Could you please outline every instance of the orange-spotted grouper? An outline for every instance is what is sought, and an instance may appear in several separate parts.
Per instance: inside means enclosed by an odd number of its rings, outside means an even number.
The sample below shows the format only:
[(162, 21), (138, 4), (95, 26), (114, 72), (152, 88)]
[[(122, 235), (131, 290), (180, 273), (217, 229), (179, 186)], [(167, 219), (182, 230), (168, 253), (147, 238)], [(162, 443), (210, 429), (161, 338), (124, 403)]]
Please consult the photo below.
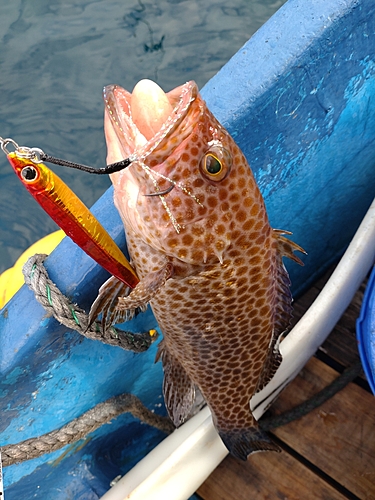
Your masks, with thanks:
[(163, 334), (157, 357), (162, 361), (164, 373), (163, 393), (168, 413), (177, 427), (191, 416), (197, 398), (202, 396), (211, 410), (214, 424), (225, 445), (234, 456), (244, 460), (254, 451), (280, 450), (258, 426), (249, 406), (249, 399), (272, 378), (281, 361), (278, 345), (281, 334), (287, 330), (291, 314), (290, 282), (281, 257), (286, 256), (302, 263), (292, 252), (303, 249), (283, 236), (284, 232), (270, 228), (264, 203), (246, 159), (232, 138), (209, 111), (194, 82), (189, 82), (166, 94), (153, 81), (140, 81), (131, 93), (114, 84), (104, 89), (105, 111), (105, 130), (108, 149), (107, 163), (116, 162), (135, 153), (138, 159), (126, 169), (111, 175), (114, 188), (114, 201), (124, 223), (132, 263), (141, 281), (128, 296), (121, 296), (122, 287), (114, 276), (103, 285), (91, 311), (92, 318), (102, 311), (107, 321), (114, 322), (131, 316), (133, 311), (149, 302)]

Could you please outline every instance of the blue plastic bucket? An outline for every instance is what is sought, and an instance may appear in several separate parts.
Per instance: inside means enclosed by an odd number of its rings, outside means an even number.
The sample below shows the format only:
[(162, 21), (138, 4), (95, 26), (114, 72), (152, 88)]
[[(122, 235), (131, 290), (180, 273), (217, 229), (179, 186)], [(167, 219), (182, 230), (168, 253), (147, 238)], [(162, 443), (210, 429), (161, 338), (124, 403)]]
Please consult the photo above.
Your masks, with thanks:
[(375, 395), (375, 267), (374, 267), (371, 274), (364, 296), (360, 314), (356, 324), (358, 347), (360, 356), (365, 374), (372, 391)]

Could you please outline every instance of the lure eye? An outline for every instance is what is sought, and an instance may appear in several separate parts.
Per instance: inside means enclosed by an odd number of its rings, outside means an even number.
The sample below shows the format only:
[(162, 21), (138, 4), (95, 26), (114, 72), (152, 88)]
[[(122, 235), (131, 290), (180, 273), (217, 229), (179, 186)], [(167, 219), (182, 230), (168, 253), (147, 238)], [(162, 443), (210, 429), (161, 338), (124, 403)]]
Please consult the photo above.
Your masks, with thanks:
[(33, 166), (30, 165), (25, 167), (21, 170), (21, 175), (23, 180), (28, 183), (32, 182), (37, 179), (38, 175), (38, 173), (37, 169)]
[(201, 160), (200, 165), (200, 169), (202, 174), (209, 180), (216, 182), (223, 180), (229, 173), (231, 168), (232, 162), (232, 158), (230, 152), (223, 147), (219, 145), (215, 145), (210, 148), (206, 153)]

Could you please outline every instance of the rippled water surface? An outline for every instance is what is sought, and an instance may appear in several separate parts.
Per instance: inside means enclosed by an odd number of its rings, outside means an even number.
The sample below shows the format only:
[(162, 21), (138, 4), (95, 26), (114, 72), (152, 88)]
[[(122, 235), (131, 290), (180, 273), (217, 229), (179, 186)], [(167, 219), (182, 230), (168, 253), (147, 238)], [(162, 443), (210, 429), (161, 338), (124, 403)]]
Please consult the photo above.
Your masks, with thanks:
[[(51, 0), (14, 0), (2, 3), (0, 21), (1, 44), (0, 59), (0, 136), (13, 138), (21, 145), (41, 148), (49, 154), (98, 167), (105, 165), (106, 152), (103, 133), (103, 106), (101, 98), (102, 87), (107, 84), (118, 83), (130, 91), (141, 78), (152, 78), (167, 91), (193, 78), (201, 88), (276, 10), (283, 4), (284, 0), (233, 0), (229, 2), (221, 0), (122, 0)], [(57, 228), (53, 221), (49, 218), (25, 190), (13, 172), (5, 157), (0, 155), (0, 272), (11, 266), (20, 254), (34, 242)], [(52, 167), (90, 207), (110, 184), (110, 180), (58, 167)]]

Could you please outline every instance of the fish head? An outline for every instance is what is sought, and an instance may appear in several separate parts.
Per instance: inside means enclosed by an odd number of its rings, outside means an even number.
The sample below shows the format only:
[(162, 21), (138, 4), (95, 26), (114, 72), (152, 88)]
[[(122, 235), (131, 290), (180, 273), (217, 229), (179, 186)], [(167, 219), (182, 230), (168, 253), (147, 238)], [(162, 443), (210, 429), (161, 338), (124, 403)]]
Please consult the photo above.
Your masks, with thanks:
[[(252, 182), (252, 189), (257, 189), (250, 170), (242, 153), (229, 134), (214, 117), (199, 94), (196, 84), (191, 81), (166, 94), (155, 84), (141, 81), (131, 93), (118, 86), (112, 85), (104, 88), (105, 112), (105, 131), (108, 150), (107, 163), (113, 163), (133, 155), (136, 159), (128, 168), (110, 175), (115, 191), (115, 203), (124, 222), (127, 231), (131, 231), (155, 249), (189, 264), (201, 264), (220, 261), (231, 242), (234, 225), (241, 209), (239, 187), (246, 196)], [(141, 92), (137, 87), (141, 84)]]

